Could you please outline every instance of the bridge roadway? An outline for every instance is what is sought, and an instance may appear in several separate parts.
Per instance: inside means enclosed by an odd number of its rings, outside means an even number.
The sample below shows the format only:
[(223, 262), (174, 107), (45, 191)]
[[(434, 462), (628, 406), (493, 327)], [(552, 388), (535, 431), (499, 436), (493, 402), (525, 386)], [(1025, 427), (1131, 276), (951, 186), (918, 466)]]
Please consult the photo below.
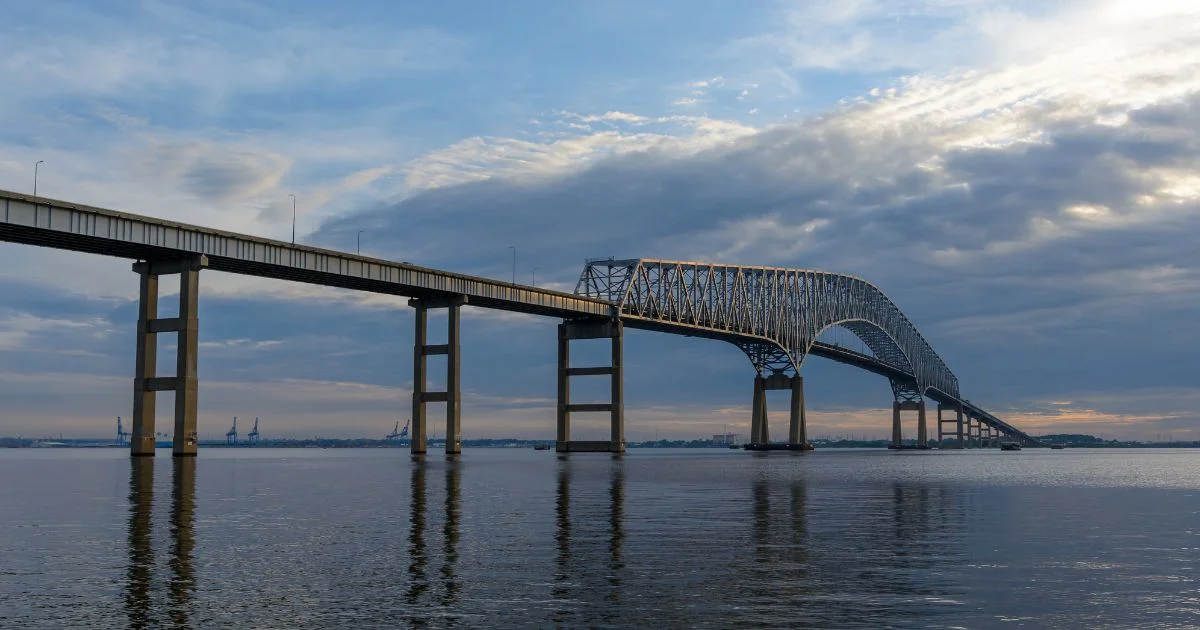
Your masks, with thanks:
[[(739, 334), (728, 331), (706, 331), (628, 316), (612, 301), (303, 245), (1, 190), (0, 240), (4, 241), (132, 259), (141, 280), (132, 452), (136, 455), (153, 455), (155, 391), (176, 391), (174, 455), (193, 455), (196, 450), (196, 341), (198, 326), (195, 315), (199, 269), (207, 269), (408, 297), (417, 314), (414, 354), (413, 452), (426, 451), (425, 404), (445, 401), (447, 408), (447, 453), (457, 453), (460, 448), (458, 311), (462, 304), (564, 319), (560, 327), (558, 450), (623, 451), (623, 407), (622, 328), (627, 327), (735, 341)], [(948, 393), (930, 389), (926, 395), (948, 408), (958, 409), (958, 444), (969, 446), (1002, 436), (1034, 445), (1034, 439), (983, 410)], [(865, 369), (895, 379), (913, 381), (914, 376), (873, 357), (817, 341), (809, 353)], [(609, 367), (575, 368), (569, 367), (569, 340), (600, 337), (613, 339), (613, 361)], [(611, 440), (599, 442), (570, 441), (570, 413), (607, 411), (612, 416)], [(571, 404), (569, 376), (610, 375), (613, 384), (611, 401), (601, 404)], [(181, 274), (180, 318), (157, 318), (157, 277), (168, 274)], [(179, 333), (176, 376), (159, 377), (155, 365), (156, 334)], [(447, 354), (447, 392), (430, 392), (424, 382), (426, 357)], [(426, 317), (429, 309), (447, 310), (450, 336), (446, 344), (428, 344), (426, 338)], [(967, 417), (967, 434), (963, 433), (962, 416)], [(922, 435), (924, 430), (924, 407), (921, 403)]]

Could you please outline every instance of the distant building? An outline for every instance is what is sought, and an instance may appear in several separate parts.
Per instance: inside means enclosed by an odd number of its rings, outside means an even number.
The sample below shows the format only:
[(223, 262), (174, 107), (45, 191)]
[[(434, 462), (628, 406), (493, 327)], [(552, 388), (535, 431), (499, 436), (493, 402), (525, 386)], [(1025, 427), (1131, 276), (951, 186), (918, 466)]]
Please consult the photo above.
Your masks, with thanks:
[(720, 446), (741, 445), (743, 442), (742, 436), (734, 433), (727, 433), (723, 434), (714, 434), (712, 437), (712, 444), (715, 446)]

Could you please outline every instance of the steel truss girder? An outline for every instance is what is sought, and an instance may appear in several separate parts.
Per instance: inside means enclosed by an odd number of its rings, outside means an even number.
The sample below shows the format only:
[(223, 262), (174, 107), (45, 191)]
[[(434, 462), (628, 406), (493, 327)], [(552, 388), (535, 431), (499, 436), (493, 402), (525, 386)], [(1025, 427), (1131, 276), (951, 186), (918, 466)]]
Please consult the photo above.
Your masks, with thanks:
[(914, 377), (911, 383), (892, 383), (898, 401), (935, 389), (958, 398), (958, 380), (907, 317), (876, 286), (853, 276), (810, 270), (725, 265), (645, 259), (610, 259), (587, 260), (574, 293), (617, 303), (623, 317), (723, 333), (744, 350), (758, 371), (797, 373), (817, 338), (830, 327), (842, 326), (860, 338), (880, 361)]

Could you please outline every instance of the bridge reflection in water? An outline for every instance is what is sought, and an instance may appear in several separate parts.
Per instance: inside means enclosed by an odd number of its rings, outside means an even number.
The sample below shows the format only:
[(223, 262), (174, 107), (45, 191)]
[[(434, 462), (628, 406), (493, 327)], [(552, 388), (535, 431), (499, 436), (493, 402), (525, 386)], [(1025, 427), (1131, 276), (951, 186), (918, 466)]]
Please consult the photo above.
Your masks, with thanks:
[[(483, 494), (508, 492), (491, 470), (461, 460), (411, 461), (410, 479), (396, 490), (409, 495), (395, 515), (397, 545), (389, 546), (355, 528), (353, 549), (376, 549), (375, 555), (343, 564), (333, 547), (302, 560), (324, 568), (307, 589), (350, 583), (372, 590), (380, 609), (363, 617), (415, 627), (472, 626), (500, 614), (516, 625), (639, 627), (651, 622), (685, 626), (712, 626), (717, 619), (737, 624), (836, 627), (847, 625), (883, 626), (934, 620), (964, 598), (962, 585), (949, 577), (970, 546), (968, 516), (974, 500), (971, 489), (903, 484), (828, 485), (778, 468), (752, 471), (738, 483), (719, 482), (710, 477), (684, 466), (677, 470), (654, 458), (594, 458), (559, 455), (544, 486), (512, 500), (492, 498), (509, 506), (470, 509)], [(155, 459), (130, 458), (124, 608), (129, 628), (200, 626), (198, 611), (221, 602), (196, 603), (196, 556), (212, 558), (214, 575), (239, 570), (220, 563), (244, 561), (196, 544), (196, 458), (160, 460), (171, 468), (168, 505), (154, 520)], [(269, 573), (289, 561), (257, 556)], [(252, 620), (259, 613), (230, 601)], [(356, 598), (359, 594), (339, 591), (332, 596)], [(213, 595), (224, 591), (219, 584), (210, 584)]]
[[(967, 492), (949, 487), (908, 486), (903, 484), (825, 487), (798, 479), (754, 478), (744, 492), (709, 505), (676, 506), (693, 516), (654, 513), (660, 500), (642, 477), (639, 485), (648, 491), (631, 492), (627, 485), (633, 459), (579, 461), (564, 454), (556, 464), (550, 529), (535, 532), (547, 544), (517, 550), (501, 541), (487, 514), (463, 515), (462, 486), (477, 487), (477, 479), (463, 480), (463, 461), (446, 461), (444, 471), (421, 460), (412, 465), (403, 620), (413, 627), (477, 623), (481, 597), (490, 609), (504, 605), (507, 620), (517, 624), (576, 626), (637, 627), (656, 619), (683, 626), (709, 626), (722, 617), (739, 623), (820, 627), (862, 624), (882, 626), (930, 618), (961, 597), (960, 585), (938, 578), (944, 567), (960, 560), (967, 537)], [(523, 554), (531, 558), (497, 560), (501, 553)], [(517, 574), (505, 572), (518, 564), (523, 569)], [(445, 491), (429, 495), (431, 485)], [(778, 616), (781, 607), (789, 611), (785, 619)]]
[(196, 583), (193, 561), (195, 542), (195, 486), (196, 460), (192, 458), (173, 458), (172, 463), (172, 479), (169, 524), (168, 576), (166, 587), (166, 619), (158, 617), (155, 596), (160, 590), (155, 585), (156, 563), (153, 509), (155, 461), (148, 458), (132, 458), (130, 464), (128, 538), (128, 566), (126, 572), (125, 607), (129, 628), (190, 627)]

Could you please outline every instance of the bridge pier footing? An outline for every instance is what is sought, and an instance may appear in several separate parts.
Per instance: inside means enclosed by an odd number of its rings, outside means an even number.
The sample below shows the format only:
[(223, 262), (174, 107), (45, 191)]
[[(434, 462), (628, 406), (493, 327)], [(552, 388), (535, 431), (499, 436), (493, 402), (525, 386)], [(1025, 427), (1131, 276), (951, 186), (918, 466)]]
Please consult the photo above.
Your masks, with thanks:
[[(754, 393), (752, 403), (752, 414), (750, 443), (746, 446), (750, 450), (813, 450), (807, 439), (806, 418), (802, 375), (790, 376), (783, 373), (776, 373), (765, 377), (757, 374), (754, 380)], [(779, 449), (768, 449), (770, 441), (766, 391), (782, 390), (791, 392), (788, 441), (786, 445), (779, 445)]]
[[(558, 327), (558, 366), (557, 387), (558, 391), (556, 451), (561, 453), (572, 452), (600, 452), (623, 453), (625, 449), (623, 405), (623, 325), (620, 320), (605, 320), (587, 319), (565, 321)], [(611, 360), (609, 366), (577, 368), (570, 367), (570, 341), (575, 340), (607, 338), (611, 340)], [(610, 416), (610, 439), (606, 441), (571, 441), (570, 422), (572, 412), (608, 412)], [(610, 403), (572, 404), (570, 394), (570, 378), (576, 376), (595, 376), (608, 375), (610, 379)]]
[[(130, 441), (131, 457), (155, 455), (156, 434), (155, 421), (157, 391), (175, 391), (175, 416), (173, 442), (173, 456), (195, 456), (197, 451), (197, 393), (198, 303), (199, 271), (207, 266), (207, 258), (203, 254), (180, 259), (147, 261), (134, 263), (131, 269), (140, 276), (139, 306), (135, 367), (132, 435)], [(179, 315), (174, 318), (158, 318), (159, 275), (180, 274)], [(157, 333), (177, 332), (177, 351), (176, 374), (172, 377), (157, 377)]]
[[(428, 437), (426, 404), (432, 402), (444, 402), (446, 406), (446, 427), (445, 452), (448, 456), (461, 454), (461, 376), (460, 308), (467, 303), (467, 296), (453, 296), (445, 299), (411, 299), (408, 304), (414, 308), (415, 331), (411, 430), (410, 439), (410, 452), (415, 455), (426, 454)], [(432, 355), (445, 355), (447, 365), (446, 390), (441, 392), (427, 391), (427, 357)], [(447, 309), (447, 344), (428, 344), (428, 310), (440, 308)]]

